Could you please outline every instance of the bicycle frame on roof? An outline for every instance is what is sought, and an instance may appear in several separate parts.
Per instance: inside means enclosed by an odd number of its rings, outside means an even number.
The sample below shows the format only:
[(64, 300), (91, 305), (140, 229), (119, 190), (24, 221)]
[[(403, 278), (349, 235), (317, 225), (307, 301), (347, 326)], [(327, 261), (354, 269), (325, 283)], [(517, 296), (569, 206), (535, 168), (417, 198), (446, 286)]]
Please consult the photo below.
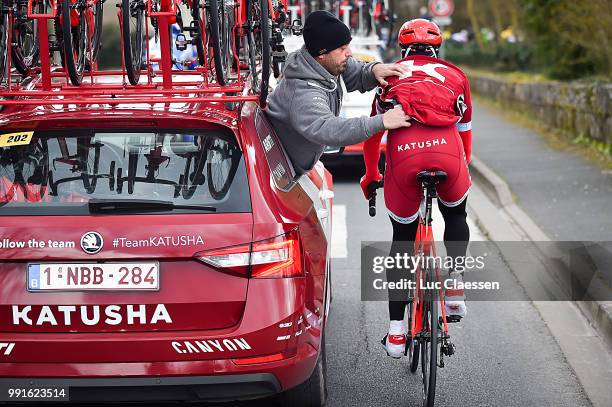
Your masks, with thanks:
[[(161, 56), (161, 60), (151, 58), (149, 54), (149, 45), (148, 24), (146, 24), (146, 63), (147, 83), (132, 85), (127, 82), (125, 63), (122, 52), (122, 70), (98, 70), (96, 63), (88, 74), (89, 80), (85, 81), (79, 86), (75, 86), (70, 83), (64, 68), (51, 66), (49, 35), (47, 25), (48, 21), (57, 18), (58, 10), (57, 0), (49, 0), (50, 12), (43, 14), (38, 14), (33, 11), (34, 0), (28, 0), (27, 17), (38, 20), (38, 38), (40, 49), (40, 67), (31, 74), (33, 79), (27, 87), (11, 83), (11, 50), (12, 18), (9, 18), (9, 35), (7, 88), (0, 91), (0, 105), (79, 105), (99, 103), (114, 105), (123, 104), (133, 104), (228, 102), (259, 101), (258, 95), (249, 94), (238, 62), (236, 79), (233, 83), (223, 86), (209, 82), (209, 67), (199, 67), (194, 70), (186, 71), (172, 69), (172, 51), (170, 47), (170, 30), (159, 29)], [(148, 2), (148, 14), (151, 19), (155, 18), (159, 27), (170, 26), (169, 18), (176, 15), (176, 3), (172, 1), (169, 11), (152, 11), (151, 6), (152, 2)], [(158, 62), (160, 69), (155, 70), (151, 67), (153, 62)], [(108, 80), (114, 77), (114, 83), (103, 83)], [(118, 11), (119, 21), (123, 23)], [(124, 45), (121, 37), (122, 51)]]

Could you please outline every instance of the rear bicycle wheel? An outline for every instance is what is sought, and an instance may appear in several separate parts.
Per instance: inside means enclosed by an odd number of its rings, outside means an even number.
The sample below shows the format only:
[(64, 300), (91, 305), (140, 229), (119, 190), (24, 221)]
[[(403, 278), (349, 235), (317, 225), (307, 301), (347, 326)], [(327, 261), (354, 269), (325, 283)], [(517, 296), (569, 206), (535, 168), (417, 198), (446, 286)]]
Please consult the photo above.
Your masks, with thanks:
[(207, 26), (208, 34), (207, 38), (213, 51), (213, 58), (215, 74), (217, 81), (220, 85), (225, 86), (228, 82), (229, 77), (232, 64), (233, 52), (232, 44), (234, 39), (233, 32), (233, 7), (231, 14), (228, 7), (226, 7), (223, 0), (209, 0), (208, 13), (208, 20), (209, 24)]
[(145, 38), (145, 22), (144, 9), (145, 5), (143, 0), (122, 0), (121, 12), (122, 14), (123, 51), (126, 70), (129, 82), (134, 86), (138, 83), (143, 62)]
[(78, 1), (72, 4), (71, 0), (62, 0), (61, 5), (61, 21), (62, 46), (61, 48), (64, 66), (68, 73), (71, 83), (76, 86), (82, 84), (83, 74), (89, 52), (89, 31), (88, 22), (84, 12), (84, 6), (79, 6)]
[[(410, 371), (411, 373), (415, 373), (418, 367), (419, 362), (420, 346), (420, 342), (417, 340), (411, 340), (409, 336), (407, 339), (409, 341), (408, 346), (408, 351)], [(408, 303), (408, 308), (409, 316), (413, 315), (412, 314), (412, 309), (415, 300)]]
[[(423, 329), (428, 328), (429, 333), (429, 337), (421, 342), (421, 360), (422, 382), (423, 407), (433, 407), (435, 399), (435, 391), (437, 375), (437, 364), (439, 343), (438, 336), (438, 292), (434, 289), (428, 289), (425, 294), (425, 300), (423, 314)], [(428, 271), (428, 276), (432, 272)]]

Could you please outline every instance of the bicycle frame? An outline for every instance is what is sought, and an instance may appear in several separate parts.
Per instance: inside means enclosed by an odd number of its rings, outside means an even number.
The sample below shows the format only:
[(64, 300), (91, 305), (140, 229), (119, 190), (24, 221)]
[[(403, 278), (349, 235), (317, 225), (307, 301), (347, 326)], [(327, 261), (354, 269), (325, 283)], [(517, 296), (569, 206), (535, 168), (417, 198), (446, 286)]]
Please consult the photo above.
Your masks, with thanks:
[[(432, 201), (435, 196), (426, 188), (425, 217), (419, 217), (419, 224), (415, 238), (414, 251), (414, 256), (431, 257), (436, 257), (436, 252), (435, 243), (433, 235), (432, 222)], [(424, 298), (425, 291), (421, 288), (425, 286), (426, 277), (425, 274), (428, 270), (424, 270), (418, 266), (415, 272), (416, 289), (413, 301), (415, 306), (412, 307), (411, 323), (410, 330), (410, 341), (414, 340), (417, 334), (422, 333), (423, 330), (422, 321)], [(442, 316), (443, 337), (448, 337), (448, 325), (446, 319), (443, 290), (439, 289), (438, 294)], [(435, 267), (435, 282), (440, 285), (440, 271), (438, 267)]]

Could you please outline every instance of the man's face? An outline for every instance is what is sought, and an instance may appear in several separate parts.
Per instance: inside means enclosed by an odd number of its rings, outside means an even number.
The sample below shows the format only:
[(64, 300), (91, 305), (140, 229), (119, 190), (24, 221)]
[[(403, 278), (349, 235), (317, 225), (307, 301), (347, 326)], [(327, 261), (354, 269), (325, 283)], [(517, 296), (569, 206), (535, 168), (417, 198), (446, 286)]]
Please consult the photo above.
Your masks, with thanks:
[(341, 74), (345, 71), (347, 64), (347, 59), (353, 55), (350, 49), (348, 43), (338, 48), (327, 53), (317, 57), (317, 59), (325, 69), (333, 75), (337, 76)]

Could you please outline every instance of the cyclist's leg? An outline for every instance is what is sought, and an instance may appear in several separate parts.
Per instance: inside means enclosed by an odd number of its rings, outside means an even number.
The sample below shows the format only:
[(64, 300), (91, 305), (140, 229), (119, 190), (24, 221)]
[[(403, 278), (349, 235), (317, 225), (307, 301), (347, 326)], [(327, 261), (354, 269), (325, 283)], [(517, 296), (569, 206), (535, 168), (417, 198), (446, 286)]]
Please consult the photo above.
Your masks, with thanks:
[(467, 197), (465, 197), (462, 202), (454, 206), (448, 206), (440, 201), (438, 201), (438, 207), (443, 217), (445, 225), (444, 234), (444, 242), (446, 249), (447, 255), (455, 259), (459, 257), (465, 256), (470, 236), (469, 227), (466, 220), (467, 216), (466, 209)]
[[(469, 228), (466, 221), (466, 202), (469, 189), (471, 185), (471, 181), (465, 160), (461, 141), (455, 128), (451, 128), (445, 138), (448, 144), (444, 146), (447, 154), (433, 154), (430, 159), (446, 172), (448, 176), (447, 180), (439, 185), (437, 189), (438, 195), (438, 206), (445, 222), (444, 241), (447, 253), (453, 260), (450, 277), (456, 280), (462, 280), (462, 275), (455, 272), (462, 272), (469, 238)], [(447, 319), (457, 321), (466, 315), (465, 298), (465, 293), (461, 290), (446, 290), (445, 294), (446, 298), (445, 304)]]
[[(388, 289), (389, 303), (388, 301), (389, 316), (390, 320), (388, 333), (383, 340), (383, 344), (388, 355), (395, 358), (399, 358), (404, 354), (406, 346), (406, 336), (408, 329), (408, 323), (404, 320), (409, 297), (410, 293), (408, 289)], [(400, 223), (391, 216), (390, 217), (393, 229), (393, 239), (389, 255), (391, 257), (398, 255), (402, 257), (406, 254), (412, 257), (414, 249), (414, 238), (418, 224), (418, 219), (408, 223)], [(388, 283), (398, 283), (411, 276), (411, 270), (401, 267), (390, 267), (386, 269), (386, 278)]]
[[(414, 238), (418, 225), (418, 219), (410, 223), (401, 223), (390, 217), (393, 229), (393, 239), (389, 256), (394, 257), (399, 253), (402, 257), (405, 252), (412, 257), (414, 250)], [(389, 290), (389, 316), (391, 321), (403, 321), (409, 294), (408, 290)], [(408, 278), (410, 275), (410, 270), (402, 269), (386, 268), (386, 276), (388, 282), (399, 282), (403, 278)]]
[[(420, 204), (421, 194), (420, 186), (416, 182), (416, 173), (419, 167), (418, 160), (411, 159), (410, 154), (400, 154), (388, 153), (384, 189), (385, 202), (393, 228), (393, 240), (389, 256), (395, 257), (398, 253), (402, 257), (406, 254), (412, 257), (414, 248), (414, 240), (418, 224), (418, 212)], [(384, 344), (388, 354), (393, 357), (401, 357), (404, 353), (406, 342), (405, 335), (408, 329), (406, 320), (404, 321), (406, 306), (408, 302), (409, 290), (394, 289), (388, 291), (389, 297), (389, 311), (390, 321), (389, 332), (385, 339)], [(388, 282), (398, 282), (404, 279), (411, 279), (411, 269), (399, 268), (387, 268), (386, 273)], [(410, 135), (399, 136), (400, 140)], [(397, 148), (392, 149), (397, 153)]]
[[(418, 225), (418, 214), (421, 198), (421, 190), (416, 181), (416, 174), (419, 168), (419, 160), (411, 159), (409, 154), (398, 155), (390, 152), (387, 158), (384, 191), (385, 203), (393, 228), (393, 241), (389, 255), (394, 257), (398, 254), (402, 255), (406, 253), (412, 257), (414, 249), (414, 241)], [(389, 290), (389, 304), (390, 320), (402, 320), (404, 316), (404, 310), (408, 296), (408, 291), (402, 290)], [(387, 269), (387, 281), (394, 282), (410, 277), (409, 271), (403, 269), (394, 270)]]

